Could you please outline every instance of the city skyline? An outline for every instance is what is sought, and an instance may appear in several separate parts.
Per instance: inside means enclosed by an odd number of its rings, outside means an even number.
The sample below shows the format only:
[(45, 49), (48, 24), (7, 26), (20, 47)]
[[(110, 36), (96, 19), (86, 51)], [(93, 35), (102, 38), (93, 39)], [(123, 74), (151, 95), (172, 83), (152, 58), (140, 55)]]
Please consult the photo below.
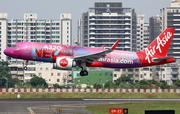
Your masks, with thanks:
[(51, 0), (53, 1), (43, 0), (34, 1), (26, 0), (27, 1), (21, 0), (16, 0), (12, 1), (8, 0), (0, 0), (0, 12), (3, 13), (8, 13), (8, 19), (23, 19), (23, 14), (26, 13), (35, 13), (39, 16), (36, 18), (41, 19), (59, 19), (61, 13), (71, 13), (72, 15), (72, 38), (75, 39), (77, 38), (77, 22), (81, 17), (82, 13), (87, 12), (89, 7), (94, 7), (94, 3), (97, 2), (122, 2), (124, 8), (125, 7), (135, 8), (137, 12), (137, 14), (144, 14), (145, 16), (145, 21), (148, 22), (150, 16), (155, 16), (160, 13), (160, 9), (162, 9), (164, 7), (169, 7), (170, 3), (171, 0), (162, 0), (158, 1), (152, 0), (150, 1), (136, 0), (136, 2), (133, 2), (133, 0), (120, 0), (122, 1), (116, 0), (111, 0), (113, 1), (105, 0), (95, 0), (87, 1), (79, 0), (78, 2), (76, 1), (68, 0), (64, 1), (60, 0)]

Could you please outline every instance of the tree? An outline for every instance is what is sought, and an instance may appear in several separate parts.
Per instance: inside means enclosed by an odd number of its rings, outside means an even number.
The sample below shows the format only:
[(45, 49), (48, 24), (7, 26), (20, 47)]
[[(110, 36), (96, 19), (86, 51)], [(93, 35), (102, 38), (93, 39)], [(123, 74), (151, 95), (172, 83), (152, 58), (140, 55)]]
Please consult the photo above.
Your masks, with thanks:
[(32, 88), (34, 87), (30, 84), (29, 80), (28, 82), (23, 83), (19, 82), (21, 83), (18, 83), (17, 88)]
[(162, 82), (161, 84), (160, 82), (160, 88), (163, 89), (170, 89), (170, 84), (169, 86), (166, 82)]
[(102, 85), (97, 83), (96, 82), (93, 86), (93, 88), (98, 89), (102, 88)]
[(91, 89), (91, 87), (92, 86), (88, 85), (87, 84), (86, 89)]
[(150, 84), (156, 84), (154, 85), (158, 86), (161, 84), (159, 82), (153, 79), (151, 80), (146, 81)]
[(5, 87), (5, 82), (7, 85), (8, 81), (7, 80), (12, 78), (12, 75), (10, 74), (10, 70), (8, 66), (10, 64), (6, 61), (0, 61), (0, 87)]
[(134, 84), (121, 83), (120, 83), (118, 87), (124, 89), (130, 89), (135, 86), (132, 85)]
[(174, 84), (175, 86), (180, 87), (180, 80), (176, 80), (176, 82)]
[(135, 88), (142, 89), (149, 89), (150, 87), (150, 83), (148, 81), (144, 80), (140, 80), (139, 82), (135, 84)]
[(132, 81), (130, 76), (122, 76), (118, 78), (115, 83), (116, 85), (120, 85), (120, 83), (127, 83), (132, 84), (133, 83), (133, 79)]
[(148, 81), (144, 80), (140, 80), (139, 83), (141, 85), (149, 85), (150, 83)]
[(39, 77), (35, 75), (34, 75), (32, 79), (31, 77), (30, 83), (33, 87), (37, 87), (42, 86), (40, 87), (44, 86), (42, 87), (48, 87), (48, 85), (45, 80), (46, 79), (41, 78), (43, 77)]
[(112, 88), (115, 88), (115, 84), (111, 81), (109, 81), (105, 83), (104, 88), (110, 88), (108, 89)]
[(10, 78), (12, 79), (8, 79), (8, 87), (15, 87), (15, 85), (18, 85), (20, 81), (19, 80), (18, 78)]
[(57, 84), (53, 84), (53, 87), (56, 88), (60, 88), (60, 85), (56, 83)]
[(3, 87), (5, 87), (7, 81), (5, 80), (7, 79), (0, 79), (0, 85), (1, 89)]
[(0, 61), (0, 79), (7, 78), (8, 78), (8, 79), (12, 77), (10, 74), (10, 70), (8, 66), (10, 64), (6, 61)]

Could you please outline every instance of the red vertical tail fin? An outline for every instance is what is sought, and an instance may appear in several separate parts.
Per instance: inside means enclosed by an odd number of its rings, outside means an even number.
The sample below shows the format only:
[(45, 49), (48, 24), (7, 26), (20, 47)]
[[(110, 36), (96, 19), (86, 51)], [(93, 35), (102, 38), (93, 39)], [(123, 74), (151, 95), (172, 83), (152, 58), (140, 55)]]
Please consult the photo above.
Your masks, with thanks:
[(175, 29), (173, 28), (168, 28), (166, 29), (151, 43), (148, 47), (138, 53), (142, 53), (145, 57), (145, 61), (143, 62), (147, 63), (151, 63), (152, 62), (152, 58), (159, 58), (166, 57), (168, 52), (169, 47), (171, 43), (172, 39), (174, 35)]

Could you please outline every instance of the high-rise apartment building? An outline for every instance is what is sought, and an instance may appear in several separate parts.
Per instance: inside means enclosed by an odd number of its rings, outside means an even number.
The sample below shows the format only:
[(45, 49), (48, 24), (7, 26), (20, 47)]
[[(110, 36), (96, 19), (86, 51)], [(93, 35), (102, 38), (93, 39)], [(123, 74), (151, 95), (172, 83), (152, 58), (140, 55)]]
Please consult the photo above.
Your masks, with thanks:
[(60, 14), (60, 17), (61, 21), (60, 19), (61, 23), (61, 34), (60, 32), (61, 36), (61, 44), (66, 45), (72, 45), (72, 31), (71, 33), (72, 29), (72, 25), (71, 14)]
[(161, 20), (159, 15), (151, 17), (149, 19), (149, 39), (151, 43), (161, 32)]
[(6, 61), (7, 59), (6, 55), (3, 53), (3, 50), (6, 49), (7, 45), (7, 33), (8, 35), (7, 31), (7, 28), (8, 24), (7, 26), (8, 20), (7, 22), (8, 15), (5, 13), (0, 13), (0, 60), (2, 60)]
[(82, 45), (85, 46), (92, 47), (101, 48), (102, 45), (105, 45), (105, 48), (109, 48), (119, 39), (121, 40), (118, 46), (117, 45), (117, 49), (121, 50), (132, 51), (136, 51), (136, 24), (137, 20), (135, 9), (122, 7), (122, 3), (120, 2), (96, 2), (94, 7), (89, 8), (87, 12), (82, 14), (80, 25), (82, 33), (83, 34), (79, 35), (80, 41), (82, 41)]
[(82, 38), (81, 40), (82, 34), (81, 21), (82, 20), (78, 20), (77, 29), (77, 33), (78, 31), (77, 35), (76, 44), (74, 41), (74, 45), (77, 45), (82, 46)]
[(83, 13), (81, 18), (78, 22), (78, 40), (80, 44), (80, 46), (84, 46), (88, 47), (88, 40), (89, 42), (88, 36), (89, 38), (88, 31), (89, 26), (88, 23), (88, 12), (84, 13)]
[(169, 50), (169, 54), (167, 55), (171, 56), (176, 57), (174, 58), (180, 59), (180, 50), (179, 52), (180, 48), (180, 22), (179, 24), (180, 20), (180, 2), (176, 0), (177, 1), (171, 1), (170, 7), (166, 7), (162, 9), (161, 8), (161, 12), (160, 14), (162, 21), (161, 19), (161, 23), (162, 27), (161, 25), (162, 30), (166, 29), (167, 28), (174, 28), (176, 29), (173, 40), (171, 44), (171, 46)]
[(135, 42), (137, 42), (136, 46), (137, 44), (136, 48), (137, 47), (136, 51), (140, 51), (144, 49), (148, 46), (149, 42), (149, 24), (147, 23), (145, 23), (145, 16), (143, 15), (138, 15), (137, 18), (137, 41)]
[[(150, 42), (149, 41), (149, 24), (147, 23), (145, 23), (145, 15), (141, 14), (137, 16), (137, 42), (136, 46), (137, 44), (137, 50), (135, 51), (140, 51), (144, 49), (148, 46)], [(143, 80), (143, 79), (147, 80), (151, 80), (152, 78), (151, 69), (152, 71), (151, 67), (141, 67), (143, 68), (139, 68), (139, 75), (135, 76), (135, 79), (138, 80)]]

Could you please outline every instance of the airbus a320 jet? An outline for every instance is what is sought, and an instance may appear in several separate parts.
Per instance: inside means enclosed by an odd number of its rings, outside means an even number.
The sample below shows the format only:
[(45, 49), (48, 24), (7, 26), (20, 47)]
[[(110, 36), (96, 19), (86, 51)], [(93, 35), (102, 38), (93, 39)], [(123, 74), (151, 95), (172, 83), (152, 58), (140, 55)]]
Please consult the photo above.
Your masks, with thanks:
[(85, 47), (76, 46), (62, 45), (45, 43), (27, 42), (20, 42), (15, 44), (11, 47), (8, 48), (4, 50), (4, 53), (8, 56), (19, 59), (22, 59), (26, 61), (25, 70), (27, 67), (27, 63), (29, 60), (36, 61), (49, 62), (53, 63), (53, 69), (70, 70), (75, 66), (81, 67), (80, 76), (84, 76), (88, 75), (87, 67), (97, 67), (118, 68), (130, 68), (143, 67), (164, 64), (174, 62), (175, 62), (175, 58), (173, 57), (168, 57), (167, 55), (170, 44), (174, 35), (175, 29), (171, 28), (168, 28), (162, 32), (149, 46), (141, 51), (137, 52), (123, 51), (119, 50), (115, 50), (120, 40), (117, 40), (114, 44), (110, 49), (97, 48)]

